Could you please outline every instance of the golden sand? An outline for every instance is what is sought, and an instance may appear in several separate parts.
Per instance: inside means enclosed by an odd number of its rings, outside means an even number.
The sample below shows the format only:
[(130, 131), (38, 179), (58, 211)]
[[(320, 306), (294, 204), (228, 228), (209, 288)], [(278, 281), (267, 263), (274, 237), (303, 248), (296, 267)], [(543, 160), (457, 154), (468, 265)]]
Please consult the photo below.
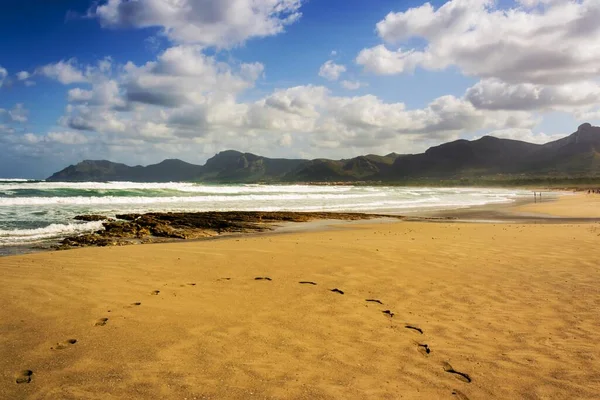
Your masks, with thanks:
[(538, 214), (555, 217), (588, 218), (600, 218), (600, 194), (575, 193), (577, 194), (567, 194), (560, 197), (556, 200), (548, 201), (542, 196), (542, 202), (534, 203), (529, 203), (515, 208), (516, 212)]
[(600, 225), (488, 224), (403, 222), (390, 224), (345, 225), (319, 232), (266, 235), (211, 241), (87, 249), (0, 258), (0, 399), (522, 399), (595, 399), (600, 398)]

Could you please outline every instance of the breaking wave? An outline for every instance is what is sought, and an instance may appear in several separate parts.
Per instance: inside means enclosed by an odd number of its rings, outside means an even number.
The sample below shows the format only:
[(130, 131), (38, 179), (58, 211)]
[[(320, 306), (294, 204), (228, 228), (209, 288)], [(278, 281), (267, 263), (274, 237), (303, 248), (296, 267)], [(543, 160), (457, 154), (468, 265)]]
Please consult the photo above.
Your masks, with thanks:
[(102, 228), (102, 222), (89, 222), (87, 223), (53, 224), (42, 228), (28, 229), (0, 230), (0, 246), (7, 245), (30, 244), (54, 238), (61, 238), (67, 236), (81, 233), (97, 231)]

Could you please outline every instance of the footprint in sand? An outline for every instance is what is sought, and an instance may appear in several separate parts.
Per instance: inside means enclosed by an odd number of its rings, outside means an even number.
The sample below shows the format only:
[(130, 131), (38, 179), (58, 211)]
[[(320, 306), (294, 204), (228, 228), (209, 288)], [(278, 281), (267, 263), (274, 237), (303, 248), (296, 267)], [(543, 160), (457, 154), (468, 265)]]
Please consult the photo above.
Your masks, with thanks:
[(21, 371), (15, 375), (15, 379), (17, 384), (30, 383), (32, 379), (33, 371), (29, 370), (24, 370), (22, 371)]
[(150, 291), (150, 295), (157, 295), (161, 292), (159, 290), (155, 290), (151, 292)]
[(471, 383), (473, 381), (472, 380), (468, 374), (457, 371), (447, 362), (444, 362), (442, 365), (445, 372), (447, 372), (455, 375), (458, 379), (467, 383)]
[(458, 390), (454, 389), (453, 388), (452, 395), (456, 398), (460, 400), (469, 400), (469, 398), (463, 393)]
[(342, 294), (343, 296), (344, 292), (342, 290), (335, 288), (333, 289), (332, 289), (329, 291), (336, 293)]
[(188, 286), (196, 286), (196, 283), (187, 283)]
[(217, 281), (221, 281), (224, 280), (228, 281), (232, 279), (230, 278), (221, 278), (217, 279)]
[(257, 277), (253, 279), (258, 280), (265, 280), (269, 281), (273, 280), (269, 277)]
[(424, 344), (416, 342), (415, 342), (417, 345), (417, 349), (422, 355), (427, 356), (431, 353), (431, 350), (428, 344)]
[(107, 324), (108, 318), (100, 318), (95, 322), (95, 326), (105, 326)]
[(125, 308), (132, 308), (138, 306), (139, 306), (143, 303), (139, 302), (134, 302), (129, 305), (124, 307)]
[(318, 285), (315, 282), (309, 281), (300, 281), (299, 284)]
[(415, 326), (409, 325), (405, 325), (405, 328), (414, 330), (420, 333), (421, 334), (423, 334), (423, 330), (420, 328)]
[(69, 339), (65, 341), (57, 343), (56, 346), (52, 347), (51, 346), (51, 350), (62, 350), (68, 347), (77, 343), (78, 341), (75, 339)]
[(380, 300), (376, 299), (367, 299), (364, 301), (368, 302), (372, 302), (377, 303), (383, 305), (383, 304)]
[(388, 315), (389, 317), (393, 317), (395, 314), (390, 310), (386, 310), (382, 311), (382, 313)]

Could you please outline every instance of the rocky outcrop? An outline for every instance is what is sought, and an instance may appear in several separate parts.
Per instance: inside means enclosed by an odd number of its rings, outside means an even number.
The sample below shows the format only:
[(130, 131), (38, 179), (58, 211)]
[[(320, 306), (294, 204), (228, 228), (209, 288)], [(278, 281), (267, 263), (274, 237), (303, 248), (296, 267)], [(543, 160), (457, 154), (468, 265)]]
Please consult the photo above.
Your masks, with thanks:
[[(399, 216), (354, 213), (298, 212), (201, 212), (197, 213), (165, 213), (127, 214), (117, 215), (115, 220), (109, 220), (103, 223), (103, 229), (93, 233), (67, 237), (61, 242), (60, 249), (91, 246), (113, 246), (174, 240), (203, 238), (232, 233), (261, 232), (273, 229), (277, 223), (288, 222), (304, 222), (317, 219), (352, 220), (361, 220), (381, 217), (404, 218)], [(80, 216), (79, 221), (88, 218), (95, 221), (97, 216)]]
[(94, 222), (110, 220), (107, 216), (92, 214), (88, 215), (81, 215), (74, 217), (74, 221), (75, 220), (86, 222)]

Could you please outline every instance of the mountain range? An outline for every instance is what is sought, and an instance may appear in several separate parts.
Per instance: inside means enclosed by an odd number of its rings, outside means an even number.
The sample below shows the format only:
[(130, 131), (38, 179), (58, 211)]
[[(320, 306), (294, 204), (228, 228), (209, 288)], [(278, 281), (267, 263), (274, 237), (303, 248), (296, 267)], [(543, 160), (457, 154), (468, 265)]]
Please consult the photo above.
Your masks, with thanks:
[(401, 154), (391, 153), (385, 156), (369, 155), (340, 160), (318, 159), (311, 160), (270, 158), (231, 150), (220, 152), (201, 166), (174, 159), (147, 166), (129, 166), (104, 160), (87, 160), (68, 167), (50, 176), (47, 181), (125, 181), (148, 182), (183, 181), (230, 183), (276, 182), (288, 183), (297, 182), (350, 182), (354, 181), (403, 182), (418, 180), (442, 180), (473, 179), (495, 177), (600, 177), (600, 128), (585, 122), (570, 136), (544, 144), (534, 144), (521, 141), (485, 136), (476, 140), (459, 140), (435, 146), (420, 154)]

